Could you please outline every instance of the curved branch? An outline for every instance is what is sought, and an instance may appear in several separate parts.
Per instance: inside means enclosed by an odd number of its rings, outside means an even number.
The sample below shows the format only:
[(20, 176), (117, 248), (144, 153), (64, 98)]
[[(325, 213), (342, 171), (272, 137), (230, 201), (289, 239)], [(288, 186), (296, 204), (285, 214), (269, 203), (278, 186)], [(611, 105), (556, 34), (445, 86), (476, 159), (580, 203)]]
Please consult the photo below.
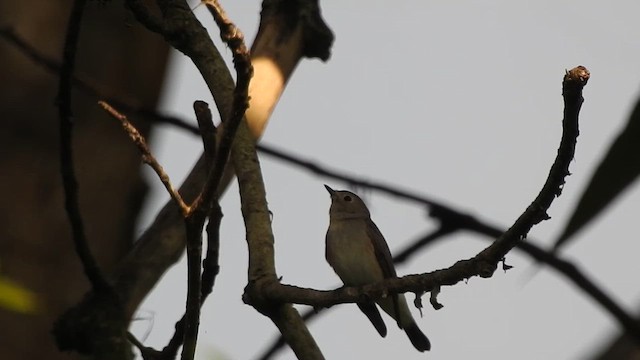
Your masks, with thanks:
[(474, 276), (491, 277), (495, 271), (498, 264), (508, 252), (520, 243), (534, 225), (548, 218), (547, 211), (554, 199), (559, 196), (566, 177), (569, 173), (568, 168), (575, 152), (575, 146), (578, 133), (578, 115), (583, 101), (582, 90), (591, 75), (584, 67), (578, 66), (565, 74), (563, 81), (563, 95), (565, 106), (563, 122), (563, 132), (558, 152), (547, 179), (539, 194), (512, 226), (490, 245), (471, 259), (459, 261), (449, 268), (418, 275), (411, 275), (357, 288), (345, 287), (331, 291), (323, 291), (306, 289), (273, 281), (264, 285), (268, 289), (262, 293), (267, 295), (269, 301), (280, 303), (294, 303), (310, 305), (316, 307), (326, 307), (341, 303), (356, 302), (364, 298), (375, 299), (389, 293), (414, 292), (426, 292), (443, 285), (452, 285)]
[(71, 90), (76, 53), (81, 24), (86, 0), (76, 0), (73, 5), (67, 28), (62, 60), (57, 100), (59, 117), (61, 174), (63, 184), (66, 210), (72, 230), (72, 236), (76, 252), (82, 264), (84, 272), (92, 285), (92, 296), (85, 297), (85, 301), (101, 307), (104, 317), (97, 322), (95, 317), (88, 316), (84, 318), (85, 324), (67, 320), (72, 318), (80, 312), (74, 308), (67, 310), (54, 324), (52, 332), (59, 350), (76, 350), (85, 354), (94, 354), (99, 353), (105, 358), (109, 357), (126, 359), (131, 355), (126, 343), (118, 340), (124, 338), (126, 321), (120, 303), (111, 285), (102, 273), (89, 247), (80, 210), (78, 195), (78, 185), (74, 170), (72, 141), (73, 127), (71, 97)]
[(63, 54), (63, 60), (60, 69), (60, 78), (56, 103), (59, 109), (60, 149), (61, 173), (63, 182), (65, 201), (65, 207), (72, 229), (74, 245), (84, 268), (84, 272), (95, 290), (99, 292), (109, 291), (110, 286), (101, 272), (89, 248), (79, 207), (78, 186), (74, 171), (72, 141), (73, 123), (72, 119), (71, 98), (72, 76), (75, 65), (75, 58), (82, 19), (86, 0), (76, 0), (73, 5), (67, 28)]

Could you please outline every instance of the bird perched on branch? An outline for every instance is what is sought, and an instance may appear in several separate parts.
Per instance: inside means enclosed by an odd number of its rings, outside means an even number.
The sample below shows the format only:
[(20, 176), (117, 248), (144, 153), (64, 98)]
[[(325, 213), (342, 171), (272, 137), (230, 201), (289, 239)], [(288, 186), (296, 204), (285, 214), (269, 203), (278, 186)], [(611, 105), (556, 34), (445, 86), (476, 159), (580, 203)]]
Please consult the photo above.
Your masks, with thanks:
[[(330, 222), (326, 237), (326, 259), (346, 286), (361, 286), (383, 281), (385, 279), (397, 277), (389, 248), (383, 236), (370, 217), (370, 213), (363, 201), (354, 193), (347, 191), (336, 191), (325, 185), (331, 197)], [(392, 294), (374, 301), (363, 301), (356, 304), (369, 319), (381, 336), (385, 338), (387, 331), (386, 326), (377, 308), (376, 303), (397, 322), (398, 326), (405, 331), (410, 341), (417, 350), (422, 351), (430, 350), (430, 342), (417, 325), (411, 314), (403, 294)]]

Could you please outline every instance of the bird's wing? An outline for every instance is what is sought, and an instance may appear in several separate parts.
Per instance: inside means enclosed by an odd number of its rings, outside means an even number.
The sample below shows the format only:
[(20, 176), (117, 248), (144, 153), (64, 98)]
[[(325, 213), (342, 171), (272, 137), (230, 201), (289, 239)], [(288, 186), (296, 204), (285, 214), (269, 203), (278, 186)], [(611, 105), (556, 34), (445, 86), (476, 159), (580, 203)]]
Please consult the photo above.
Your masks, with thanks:
[(374, 222), (368, 219), (367, 230), (369, 239), (371, 239), (375, 255), (383, 273), (384, 279), (397, 277), (397, 275), (389, 248), (382, 234)]
[[(385, 279), (392, 278), (396, 278), (397, 276), (390, 250), (387, 243), (379, 229), (371, 219), (368, 219), (367, 230), (369, 239), (371, 239), (376, 258), (382, 270)], [(394, 294), (392, 297), (394, 309), (396, 316), (394, 317), (399, 327), (402, 328), (400, 320), (400, 312), (398, 294)]]

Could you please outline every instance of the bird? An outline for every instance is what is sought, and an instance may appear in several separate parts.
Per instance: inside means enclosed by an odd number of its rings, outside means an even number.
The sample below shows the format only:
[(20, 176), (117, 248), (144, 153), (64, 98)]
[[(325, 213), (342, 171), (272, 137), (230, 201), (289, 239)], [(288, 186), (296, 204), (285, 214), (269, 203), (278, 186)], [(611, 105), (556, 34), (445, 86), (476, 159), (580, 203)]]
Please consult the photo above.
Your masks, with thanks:
[[(324, 184), (331, 197), (331, 204), (329, 212), (330, 221), (326, 236), (326, 249), (325, 256), (327, 261), (346, 286), (362, 286), (397, 277), (389, 248), (382, 234), (371, 218), (369, 210), (363, 201), (355, 194), (349, 191), (333, 189)], [(386, 337), (387, 330), (376, 304), (385, 312), (394, 319), (399, 327), (404, 330), (412, 344), (417, 350), (423, 352), (431, 349), (431, 345), (429, 340), (417, 325), (410, 311), (404, 294), (392, 294), (374, 301), (366, 300), (358, 302), (357, 306), (367, 317), (381, 336)]]

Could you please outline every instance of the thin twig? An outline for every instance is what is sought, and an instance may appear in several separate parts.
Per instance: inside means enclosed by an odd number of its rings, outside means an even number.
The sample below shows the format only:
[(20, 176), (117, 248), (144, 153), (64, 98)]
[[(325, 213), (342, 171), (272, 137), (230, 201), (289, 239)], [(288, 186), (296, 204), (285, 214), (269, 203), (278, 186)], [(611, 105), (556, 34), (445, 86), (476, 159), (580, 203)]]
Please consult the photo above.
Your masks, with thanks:
[(344, 181), (352, 186), (366, 188), (379, 191), (385, 193), (401, 198), (422, 204), (435, 207), (446, 207), (445, 205), (433, 199), (401, 189), (396, 186), (392, 186), (373, 180), (368, 180), (330, 169), (327, 167), (309, 160), (302, 159), (290, 153), (282, 151), (270, 146), (263, 145), (259, 145), (258, 148), (262, 153), (275, 157), (286, 162), (300, 166), (316, 174), (335, 179)]
[[(46, 56), (20, 36), (10, 27), (5, 27), (0, 29), (0, 37), (6, 40), (13, 45), (35, 63), (42, 66), (51, 73), (59, 73), (61, 69), (61, 62), (58, 60)], [(71, 81), (74, 85), (78, 86), (78, 81), (73, 74), (69, 74), (72, 76)]]
[(120, 113), (105, 101), (99, 101), (98, 104), (114, 118), (120, 121), (122, 126), (141, 153), (143, 162), (149, 165), (154, 170), (174, 201), (185, 215), (189, 212), (189, 208), (185, 203), (178, 191), (173, 186), (168, 175), (163, 168), (152, 154), (143, 135), (136, 129), (126, 116)]
[(71, 103), (71, 81), (75, 63), (75, 58), (83, 13), (86, 0), (76, 0), (73, 5), (67, 28), (63, 54), (63, 60), (60, 70), (60, 79), (58, 91), (57, 102), (59, 113), (61, 175), (62, 175), (65, 199), (65, 207), (71, 225), (76, 252), (82, 263), (86, 275), (96, 292), (108, 292), (111, 288), (106, 279), (102, 274), (96, 261), (90, 251), (79, 206), (78, 191), (78, 183), (74, 172), (72, 139), (73, 125)]
[(460, 229), (461, 228), (457, 228), (446, 226), (441, 226), (436, 229), (436, 230), (425, 235), (421, 238), (416, 241), (412, 242), (406, 247), (393, 257), (394, 264), (400, 264), (406, 261), (413, 255), (417, 254), (417, 252), (428, 244), (434, 241), (450, 234)]

